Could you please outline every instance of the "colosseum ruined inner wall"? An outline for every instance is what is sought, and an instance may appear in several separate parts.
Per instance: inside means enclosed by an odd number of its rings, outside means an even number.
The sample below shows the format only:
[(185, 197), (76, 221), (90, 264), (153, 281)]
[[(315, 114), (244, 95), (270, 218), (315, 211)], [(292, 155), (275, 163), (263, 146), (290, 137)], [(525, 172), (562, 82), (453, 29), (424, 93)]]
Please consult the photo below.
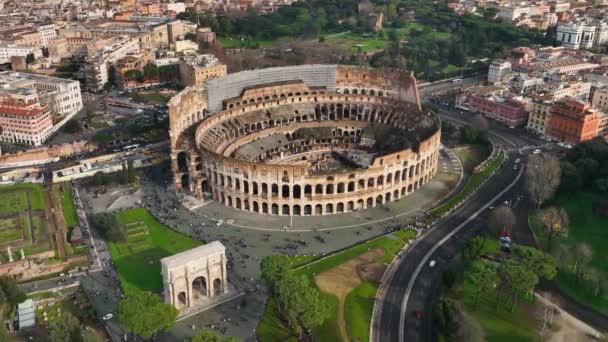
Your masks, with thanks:
[(203, 199), (212, 199), (230, 207), (262, 214), (279, 215), (323, 215), (359, 210), (384, 204), (408, 195), (430, 180), (436, 172), (440, 141), (440, 123), (435, 115), (422, 110), (415, 78), (408, 71), (380, 70), (330, 65), (304, 65), (293, 67), (270, 68), (237, 73), (207, 81), (203, 89), (188, 88), (176, 95), (169, 103), (172, 166), (176, 190)]

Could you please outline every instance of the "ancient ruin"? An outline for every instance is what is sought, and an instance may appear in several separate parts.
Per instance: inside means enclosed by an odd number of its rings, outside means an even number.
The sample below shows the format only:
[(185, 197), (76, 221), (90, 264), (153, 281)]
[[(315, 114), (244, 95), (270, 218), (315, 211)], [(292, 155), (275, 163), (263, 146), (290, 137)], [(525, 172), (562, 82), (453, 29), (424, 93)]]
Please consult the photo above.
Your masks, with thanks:
[(217, 240), (208, 244), (168, 257), (161, 259), (161, 263), (164, 288), (164, 302), (174, 305), (179, 311), (209, 303), (212, 298), (228, 292), (228, 282), (226, 270), (226, 258), (224, 245)]
[(172, 165), (176, 190), (201, 199), (214, 200), (233, 208), (261, 214), (280, 215), (324, 215), (354, 211), (381, 205), (408, 195), (430, 180), (436, 172), (440, 143), (440, 121), (434, 114), (422, 110), (416, 80), (411, 73), (400, 70), (381, 70), (331, 65), (304, 65), (246, 71), (207, 81), (203, 88), (187, 88), (172, 99), (169, 104)]

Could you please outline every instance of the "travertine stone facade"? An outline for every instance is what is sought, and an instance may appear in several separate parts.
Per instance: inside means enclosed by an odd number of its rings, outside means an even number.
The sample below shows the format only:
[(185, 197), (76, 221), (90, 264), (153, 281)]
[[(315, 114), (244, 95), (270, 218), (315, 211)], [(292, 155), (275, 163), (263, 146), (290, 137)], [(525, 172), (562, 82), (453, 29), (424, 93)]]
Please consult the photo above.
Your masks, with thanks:
[[(268, 74), (262, 83), (241, 88), (240, 96), (236, 97), (215, 88), (214, 94), (227, 94), (222, 100), (223, 109), (207, 111), (207, 92), (188, 87), (169, 103), (172, 151), (172, 165), (176, 189), (201, 198), (210, 198), (234, 208), (262, 214), (279, 215), (323, 215), (353, 211), (381, 205), (408, 195), (430, 180), (437, 170), (440, 141), (439, 119), (433, 114), (422, 111), (415, 79), (408, 73), (391, 70), (376, 70), (337, 66), (315, 66), (316, 69), (335, 73), (326, 77), (328, 84), (308, 85), (301, 79), (285, 80), (289, 68), (272, 68), (281, 74), (277, 82), (268, 82)], [(384, 139), (383, 132), (390, 132), (385, 138), (396, 140), (395, 145), (380, 145), (388, 150), (372, 149), (377, 140)], [(333, 163), (349, 166), (323, 169), (324, 163)], [(400, 137), (405, 137), (406, 143), (398, 143)], [(214, 84), (229, 84), (220, 80)]]
[(226, 267), (226, 262), (225, 247), (218, 240), (210, 243), (172, 256), (161, 259), (162, 273), (164, 285), (164, 296), (165, 302), (173, 305), (180, 310), (191, 307), (196, 306), (199, 301), (223, 294), (228, 291)]

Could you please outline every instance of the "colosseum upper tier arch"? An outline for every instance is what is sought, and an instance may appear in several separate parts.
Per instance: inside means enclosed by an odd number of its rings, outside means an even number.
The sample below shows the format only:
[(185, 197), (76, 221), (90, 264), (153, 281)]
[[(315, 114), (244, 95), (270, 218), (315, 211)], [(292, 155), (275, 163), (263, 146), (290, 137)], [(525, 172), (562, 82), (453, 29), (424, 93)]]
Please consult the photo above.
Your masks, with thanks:
[(323, 215), (346, 212), (382, 205), (416, 191), (436, 173), (440, 142), (440, 121), (434, 114), (422, 110), (415, 78), (410, 73), (397, 70), (383, 70), (331, 65), (304, 65), (246, 71), (207, 81), (204, 88), (187, 88), (169, 101), (172, 168), (176, 190), (201, 198), (213, 199), (227, 206), (256, 213), (276, 215)]

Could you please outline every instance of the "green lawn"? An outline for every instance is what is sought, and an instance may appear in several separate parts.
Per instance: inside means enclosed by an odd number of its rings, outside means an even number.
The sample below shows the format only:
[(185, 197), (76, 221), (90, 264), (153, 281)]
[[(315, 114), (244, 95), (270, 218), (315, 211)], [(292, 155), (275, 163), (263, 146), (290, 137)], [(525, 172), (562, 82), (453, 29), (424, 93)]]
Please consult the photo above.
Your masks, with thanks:
[(66, 227), (71, 227), (78, 226), (78, 221), (77, 214), (75, 209), (73, 200), (72, 195), (71, 187), (68, 182), (62, 185), (63, 189), (60, 194), (62, 208), (66, 225)]
[[(18, 204), (7, 204), (6, 202), (12, 199), (11, 193), (17, 195), (21, 193), (22, 195), (25, 191), (29, 191), (29, 196), (30, 206), (32, 210), (43, 210), (45, 207), (42, 191), (42, 186), (38, 184), (15, 184), (17, 185), (0, 186), (0, 214), (4, 214), (3, 210), (10, 208), (17, 208), (16, 212), (25, 209), (25, 198), (18, 198), (17, 202), (13, 202)], [(22, 197), (21, 195), (16, 197)]]
[[(358, 245), (320, 260), (314, 261), (306, 266), (298, 268), (294, 272), (305, 275), (313, 281), (315, 276), (357, 257), (370, 250), (380, 248), (386, 253), (380, 260), (385, 263), (390, 263), (398, 251), (411, 239), (417, 234), (412, 230), (392, 232), (392, 237), (380, 237)], [(356, 288), (347, 296), (345, 317), (348, 331), (352, 338), (356, 338), (362, 341), (367, 340), (373, 307), (373, 299), (376, 293), (377, 285), (365, 280), (360, 286)], [(269, 301), (262, 319), (256, 331), (259, 340), (264, 342), (271, 341), (285, 341), (295, 337), (278, 317), (273, 302)], [(316, 341), (340, 341), (337, 325), (338, 300), (335, 296), (322, 293), (322, 297), (331, 305), (331, 315), (321, 326), (314, 329), (313, 334)], [(295, 257), (296, 267), (302, 264), (302, 261), (312, 257)]]
[(467, 145), (454, 148), (452, 150), (456, 155), (459, 159), (463, 167), (463, 170), (468, 173), (471, 173), (475, 167), (481, 163), (484, 159), (488, 157), (490, 151), (489, 151), (487, 145), (478, 144), (474, 145)]
[(496, 291), (491, 291), (483, 295), (476, 307), (475, 304), (471, 286), (465, 280), (462, 302), (466, 311), (472, 315), (481, 325), (484, 330), (486, 341), (498, 342), (527, 341), (537, 341), (537, 328), (538, 322), (536, 316), (536, 312), (541, 304), (533, 302), (531, 296), (519, 300), (516, 305), (513, 312), (510, 311), (511, 307), (511, 298), (504, 296), (500, 301), (497, 307), (497, 300)]
[(348, 295), (346, 299), (345, 311), (345, 315), (347, 323), (347, 329), (351, 339), (361, 341), (369, 341), (369, 335), (371, 320), (371, 312), (373, 311), (374, 299), (378, 289), (378, 284), (369, 281), (365, 281), (358, 287), (352, 290)]
[(380, 38), (375, 34), (372, 33), (368, 34), (347, 33), (340, 35), (332, 36), (326, 39), (326, 43), (337, 44), (342, 46), (347, 49), (351, 51), (358, 51), (359, 49), (364, 52), (377, 51), (384, 49), (388, 41), (384, 38)]
[(488, 163), (484, 169), (480, 172), (471, 176), (466, 184), (460, 192), (455, 196), (442, 205), (433, 209), (428, 212), (429, 214), (439, 216), (446, 212), (454, 207), (479, 187), (481, 183), (497, 170), (504, 160), (504, 153), (501, 151), (492, 161)]
[(198, 246), (200, 242), (169, 229), (157, 221), (144, 208), (139, 208), (121, 212), (117, 214), (118, 219), (124, 224), (139, 222), (147, 230), (147, 234), (134, 236), (131, 231), (126, 242), (109, 244), (109, 249), (123, 286), (125, 292), (141, 290), (158, 291), (162, 290), (162, 280), (160, 264), (160, 259)]
[(269, 48), (274, 46), (280, 43), (287, 43), (293, 41), (293, 39), (285, 37), (273, 40), (261, 40), (249, 38), (242, 41), (239, 37), (218, 37), (218, 41), (219, 41), (223, 48), (229, 49), (234, 48), (252, 48), (256, 47), (263, 48)]
[[(584, 284), (577, 280), (573, 272), (574, 263), (576, 259), (575, 254), (576, 247), (581, 243), (587, 243), (593, 249), (593, 257), (588, 266), (597, 270), (606, 280), (608, 276), (608, 247), (608, 218), (597, 216), (592, 213), (592, 203), (594, 199), (608, 199), (607, 195), (583, 192), (559, 196), (550, 204), (565, 208), (568, 213), (570, 224), (567, 236), (553, 236), (551, 250), (554, 255), (558, 254), (560, 245), (568, 247), (573, 255), (573, 259), (567, 267), (568, 271), (560, 271), (556, 279), (558, 286), (565, 292), (582, 303), (608, 315), (608, 293), (605, 292), (595, 297)], [(537, 221), (536, 213), (531, 213), (530, 217), (531, 229), (539, 246), (546, 249), (546, 236)]]
[(0, 219), (0, 244), (7, 243), (13, 241), (22, 239), (22, 228), (20, 225), (19, 220), (14, 218), (8, 219)]

